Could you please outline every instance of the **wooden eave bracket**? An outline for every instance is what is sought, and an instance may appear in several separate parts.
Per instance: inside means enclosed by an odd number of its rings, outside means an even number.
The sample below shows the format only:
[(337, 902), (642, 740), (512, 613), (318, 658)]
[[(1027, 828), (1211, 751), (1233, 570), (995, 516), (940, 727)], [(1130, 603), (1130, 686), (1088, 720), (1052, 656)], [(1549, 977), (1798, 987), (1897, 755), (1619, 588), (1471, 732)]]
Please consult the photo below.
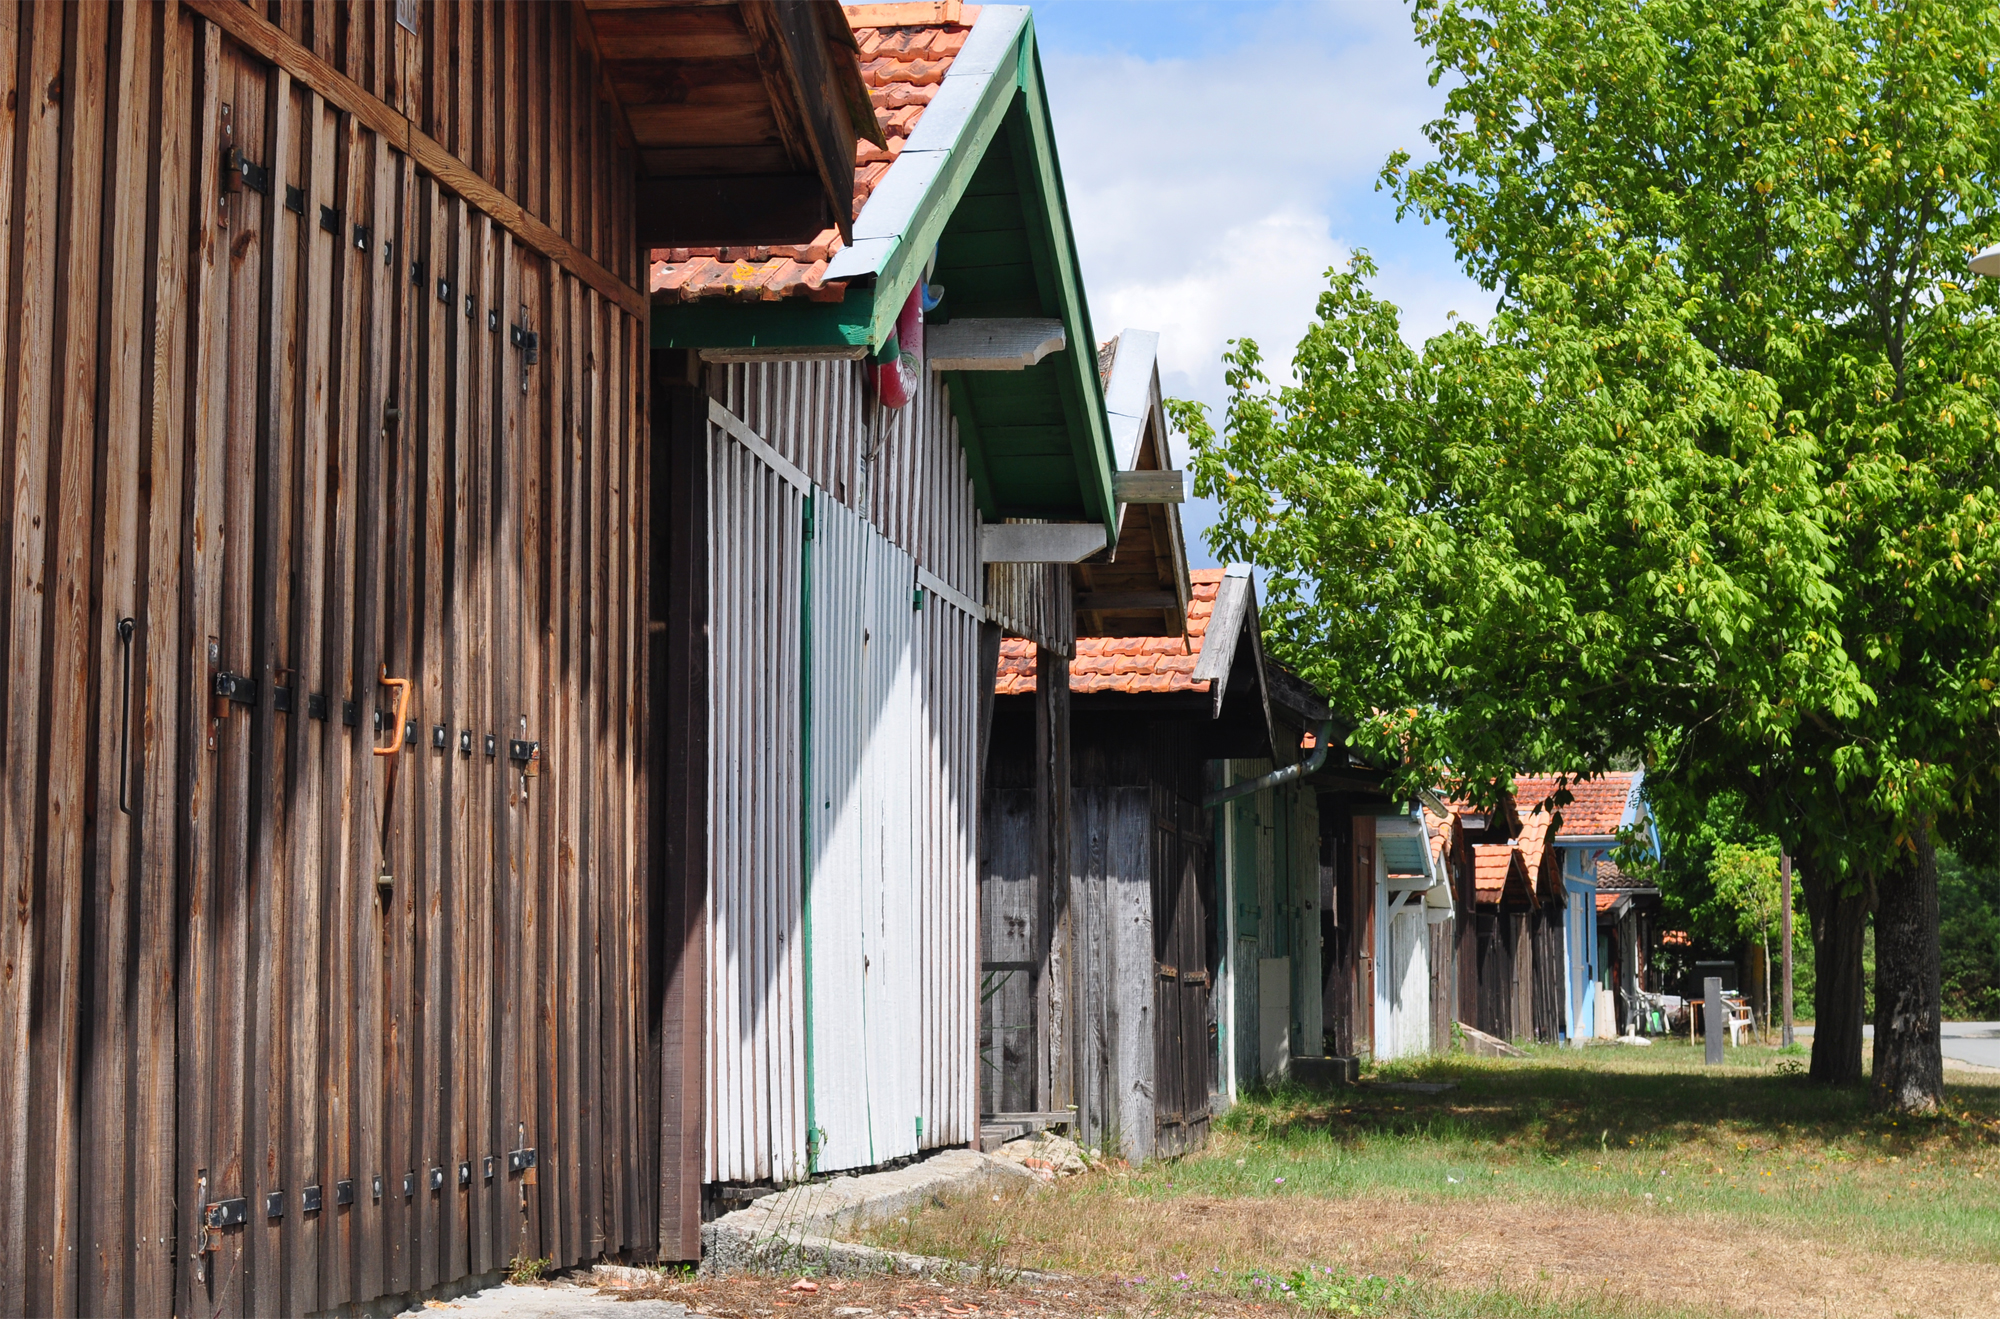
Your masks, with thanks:
[(1022, 371), (1067, 346), (1067, 336), (1062, 321), (1051, 318), (965, 318), (926, 327), (924, 344), (927, 363), (931, 371)]
[(1185, 473), (1180, 470), (1143, 469), (1139, 470), (1115, 470), (1112, 474), (1113, 500), (1122, 505), (1143, 505), (1176, 504), (1185, 502)]
[(985, 563), (1075, 563), (1103, 549), (1108, 541), (1103, 524), (1093, 523), (990, 523), (981, 526), (981, 560)]

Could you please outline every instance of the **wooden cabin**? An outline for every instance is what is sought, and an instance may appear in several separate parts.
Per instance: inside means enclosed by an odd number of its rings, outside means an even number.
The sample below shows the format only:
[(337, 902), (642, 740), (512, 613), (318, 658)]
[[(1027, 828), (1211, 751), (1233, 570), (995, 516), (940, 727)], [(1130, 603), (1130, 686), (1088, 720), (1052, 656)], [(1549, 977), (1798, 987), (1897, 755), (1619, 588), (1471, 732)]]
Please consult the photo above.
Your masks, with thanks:
[[(1599, 943), (1597, 870), (1628, 837), (1648, 840), (1657, 855), (1658, 845), (1643, 792), (1644, 770), (1606, 772), (1586, 779), (1569, 776), (1517, 776), (1514, 796), (1526, 809), (1523, 816), (1548, 815), (1547, 843), (1561, 890), (1563, 967), (1562, 1036), (1575, 1044), (1597, 1036), (1601, 988), (1609, 998), (1609, 986), (1600, 983), (1607, 948)], [(1615, 1034), (1614, 1018), (1605, 1022), (1603, 1034)]]
[[(981, 1074), (979, 877), (982, 738), (1004, 629), (1058, 669), (1074, 651), (1072, 566), (1145, 518), (1141, 492), (1116, 485), (1109, 416), (1067, 216), (1032, 22), (1025, 7), (940, 4), (857, 5), (847, 10), (886, 145), (858, 149), (852, 239), (830, 227), (807, 242), (774, 247), (674, 246), (653, 251), (649, 279), (658, 423), (665, 460), (669, 650), (685, 661), (665, 675), (669, 720), (691, 749), (685, 775), (669, 782), (661, 827), (679, 898), (668, 930), (664, 1212), (686, 1243), (705, 1218), (767, 1188), (967, 1144), (979, 1136)], [(1043, 710), (1045, 735), (1067, 736), (1059, 703)]]
[(1660, 889), (1606, 859), (1598, 864), (1596, 906), (1602, 984), (1613, 991), (1618, 1034), (1640, 1033), (1645, 1027), (1634, 1007), (1641, 992), (1660, 992), (1663, 988), (1653, 965), (1653, 954), (1663, 911)]
[(648, 242), (780, 245), (853, 230), (858, 138), (887, 149), (847, 21), (831, 3), (668, 5), (445, 2), (16, 4), (0, 3), (0, 299), (6, 304), (4, 753), (12, 771), (0, 814), (9, 915), (0, 937), (0, 1314), (289, 1314), (381, 1306), (502, 1272), (513, 1259), (690, 1258), (696, 1246), (660, 1173), (687, 1133), (662, 1118), (661, 1059), (685, 1045), (675, 1012), (701, 991), (662, 925), (691, 919), (662, 789), (706, 745), (666, 722), (690, 598), (662, 568), (689, 529), (673, 500), (675, 450), (654, 444)]
[[(1317, 927), (1318, 839), (1309, 790), (1289, 784), (1211, 806), (1216, 790), (1270, 771), (1274, 758), (1297, 763), (1303, 715), (1278, 695), (1257, 636), (1253, 591), (1247, 571), (1191, 573), (1185, 635), (1082, 636), (1071, 664), (1047, 668), (1025, 640), (1003, 643), (986, 792), (981, 899), (985, 1007), (982, 1039), (983, 1107), (989, 1128), (1006, 1135), (1067, 1115), (1086, 1144), (1134, 1161), (1191, 1150), (1204, 1142), (1210, 1113), (1258, 1078), (1277, 1079), (1293, 1054), (1318, 1053), (1317, 958), (1305, 959)], [(1046, 830), (1049, 740), (1041, 721), (1043, 676), (1052, 673), (1068, 687), (1067, 848), (1052, 861)], [(1296, 993), (1291, 958), (1296, 954), (1311, 996)]]

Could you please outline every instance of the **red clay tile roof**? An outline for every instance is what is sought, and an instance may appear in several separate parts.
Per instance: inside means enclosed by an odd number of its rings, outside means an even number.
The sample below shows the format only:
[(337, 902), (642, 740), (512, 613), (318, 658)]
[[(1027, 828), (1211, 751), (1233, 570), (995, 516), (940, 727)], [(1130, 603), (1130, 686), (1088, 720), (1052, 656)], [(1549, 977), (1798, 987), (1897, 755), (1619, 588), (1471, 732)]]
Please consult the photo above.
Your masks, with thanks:
[(1504, 895), (1511, 871), (1520, 853), (1512, 844), (1477, 844), (1472, 847), (1474, 864), (1476, 901), (1497, 904)]
[[(844, 7), (860, 49), (862, 75), (888, 145), (885, 149), (857, 139), (854, 210), (857, 217), (898, 156), (978, 17), (980, 7), (953, 0), (927, 0), (921, 3), (862, 4)], [(649, 289), (687, 302), (718, 297), (757, 302), (800, 297), (816, 301), (843, 301), (844, 282), (825, 283), (826, 264), (842, 244), (838, 230), (823, 230), (810, 244), (789, 247), (656, 249), (651, 253)]]
[[(1567, 785), (1573, 801), (1560, 809), (1562, 820), (1559, 836), (1601, 836), (1617, 834), (1636, 775), (1630, 772), (1611, 772), (1583, 782), (1572, 782)], [(1542, 806), (1554, 795), (1558, 781), (1557, 776), (1520, 776), (1515, 779), (1515, 799), (1525, 822), (1529, 813)]]
[[(1534, 809), (1531, 801), (1529, 809), (1522, 812), (1522, 831), (1516, 841), (1531, 878), (1539, 875), (1548, 843), (1548, 837), (1553, 820), (1549, 811)], [(1530, 801), (1525, 797), (1517, 797), (1517, 803)]]
[[(1219, 569), (1203, 569), (1190, 571), (1192, 594), (1187, 614), (1187, 637), (1079, 637), (1070, 667), (1070, 684), (1072, 693), (1109, 692), (1139, 693), (1206, 692), (1211, 684), (1191, 678), (1224, 572)], [(1036, 667), (1034, 643), (1018, 638), (1003, 639), (996, 686), (997, 695), (1020, 695), (1034, 692)]]
[(1655, 892), (1653, 885), (1624, 871), (1607, 857), (1598, 863), (1596, 874), (1597, 887), (1601, 890), (1640, 891)]

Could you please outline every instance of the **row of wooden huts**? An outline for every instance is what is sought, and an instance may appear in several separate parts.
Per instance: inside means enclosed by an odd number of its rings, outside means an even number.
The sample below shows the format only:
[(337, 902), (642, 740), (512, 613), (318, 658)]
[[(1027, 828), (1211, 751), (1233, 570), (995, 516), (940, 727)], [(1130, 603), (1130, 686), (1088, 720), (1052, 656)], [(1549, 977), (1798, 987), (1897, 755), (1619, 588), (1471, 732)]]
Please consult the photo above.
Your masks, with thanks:
[(1187, 1150), (1241, 1089), (1333, 1052), (1403, 1053), (1443, 1038), (1424, 996), (1463, 956), (1478, 904), (1471, 855), (1506, 832), (1454, 818), (1461, 873), (1423, 815), (1347, 754), (1338, 713), (1264, 654), (1249, 571), (1189, 572), (1151, 334), (1127, 329), (1100, 352), (1086, 306), (1031, 15), (1018, 5), (365, 0), (0, 1), (0, 300), (6, 308), (0, 616), (9, 663), (0, 687), (0, 1315), (353, 1312), (495, 1275), (514, 1260), (694, 1260), (704, 1219), (766, 1189), (1058, 1121), (1131, 1158)]
[(1003, 633), (1070, 655), (1079, 608), (1071, 568), (1177, 497), (1177, 475), (1136, 473), (1096, 361), (1032, 21), (1023, 6), (910, 3), (133, 0), (116, 4), (0, 4), (0, 296), (8, 311), (0, 734), (9, 771), (0, 810), (0, 1314), (301, 1314), (362, 1308), (496, 1274), (512, 1260), (695, 1259), (703, 1219), (758, 1189), (976, 1141), (981, 1119), (981, 783)]

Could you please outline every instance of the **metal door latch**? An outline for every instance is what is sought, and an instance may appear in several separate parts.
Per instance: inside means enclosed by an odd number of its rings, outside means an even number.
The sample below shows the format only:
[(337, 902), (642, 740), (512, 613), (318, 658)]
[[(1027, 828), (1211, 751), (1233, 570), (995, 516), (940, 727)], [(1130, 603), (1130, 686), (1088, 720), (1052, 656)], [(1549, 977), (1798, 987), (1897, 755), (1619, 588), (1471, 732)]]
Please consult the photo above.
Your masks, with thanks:
[(540, 742), (514, 739), (509, 741), (509, 757), (511, 761), (522, 764), (527, 767), (523, 772), (530, 775), (539, 774)]
[(203, 1219), (204, 1226), (213, 1229), (218, 1229), (241, 1225), (247, 1221), (247, 1198), (233, 1198), (210, 1203), (204, 1208)]
[(266, 168), (248, 159), (239, 147), (231, 146), (224, 150), (224, 164), (225, 186), (229, 191), (240, 191), (244, 186), (259, 193), (269, 194), (269, 176)]
[(524, 1147), (509, 1152), (507, 1156), (507, 1169), (510, 1174), (520, 1173), (537, 1166), (537, 1150), (532, 1147)]
[(257, 684), (255, 680), (235, 673), (225, 671), (216, 674), (213, 688), (215, 696), (239, 704), (254, 704), (257, 696)]

